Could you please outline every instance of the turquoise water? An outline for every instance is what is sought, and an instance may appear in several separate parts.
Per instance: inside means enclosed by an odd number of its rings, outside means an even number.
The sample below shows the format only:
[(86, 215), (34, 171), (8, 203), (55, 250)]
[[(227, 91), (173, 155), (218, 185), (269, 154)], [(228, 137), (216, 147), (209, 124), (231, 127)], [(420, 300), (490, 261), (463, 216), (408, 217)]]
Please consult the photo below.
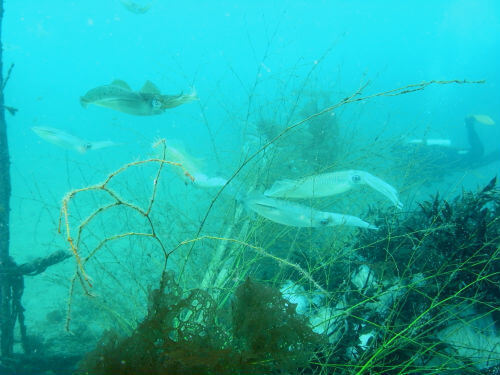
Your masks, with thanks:
[[(59, 249), (68, 249), (68, 244), (58, 230), (61, 202), (66, 192), (102, 182), (107, 175), (126, 163), (159, 155), (150, 146), (160, 138), (176, 140), (195, 159), (200, 159), (202, 173), (228, 179), (248, 156), (267, 141), (255, 126), (261, 119), (272, 119), (280, 130), (354, 93), (363, 86), (361, 97), (420, 82), (435, 80), (485, 80), (480, 84), (438, 84), (404, 96), (378, 98), (333, 110), (339, 129), (337, 147), (344, 150), (336, 160), (315, 159), (314, 166), (303, 156), (316, 146), (301, 135), (281, 139), (275, 150), (279, 161), (272, 164), (250, 164), (239, 176), (238, 188), (250, 185), (258, 191), (269, 187), (275, 180), (343, 169), (368, 170), (397, 188), (406, 207), (439, 191), (449, 199), (465, 189), (483, 186), (500, 171), (498, 160), (480, 168), (464, 168), (448, 173), (436, 169), (430, 177), (407, 165), (395, 167), (393, 162), (401, 156), (388, 147), (399, 140), (425, 137), (450, 139), (453, 146), (468, 148), (463, 118), (471, 114), (486, 114), (497, 123), (490, 126), (477, 123), (475, 127), (487, 153), (499, 149), (500, 129), (500, 3), (494, 0), (401, 2), (395, 1), (172, 1), (154, 0), (143, 15), (129, 11), (120, 1), (6, 1), (3, 23), (4, 76), (10, 64), (15, 64), (5, 91), (5, 103), (20, 110), (14, 117), (6, 113), (12, 169), (11, 253), (19, 264)], [(159, 193), (157, 221), (169, 247), (194, 237), (217, 189), (197, 189), (169, 170)], [(111, 83), (115, 79), (125, 80), (135, 92), (149, 79), (165, 94), (189, 93), (195, 87), (199, 100), (166, 111), (157, 116), (136, 116), (93, 105), (83, 109), (79, 99), (90, 89)], [(27, 279), (24, 301), (28, 329), (39, 335), (64, 335), (64, 318), (48, 324), (46, 315), (52, 311), (64, 311), (74, 264), (69, 260), (35, 279)], [(80, 153), (62, 148), (38, 137), (31, 127), (52, 127), (91, 141), (112, 140), (117, 146)], [(320, 203), (302, 202), (324, 210), (364, 216), (369, 206), (388, 208), (390, 204), (380, 196), (353, 192), (353, 196)], [(115, 185), (123, 199), (147, 205), (155, 177), (154, 168), (132, 172)], [(247, 213), (234, 214), (236, 209), (231, 199), (216, 204), (202, 234), (226, 237), (226, 227), (244, 221)], [(134, 217), (116, 215), (111, 224), (103, 222), (87, 233), (88, 250), (105, 237), (137, 224)], [(94, 196), (82, 200), (73, 211), (75, 226), (103, 202)], [(145, 311), (144, 302), (140, 299), (129, 306), (123, 302), (116, 309), (138, 321)], [(88, 343), (93, 345), (102, 329), (115, 325), (97, 314)], [(122, 264), (126, 276), (145, 272)], [(183, 257), (172, 259), (171, 268), (178, 271)], [(78, 323), (82, 331), (88, 317), (82, 314)], [(84, 300), (82, 310), (99, 308)], [(92, 277), (107, 283), (95, 268)], [(116, 265), (116, 257), (102, 260)], [(147, 280), (132, 282), (147, 286)], [(125, 257), (132, 263), (133, 256), (133, 252)], [(150, 2), (136, 0), (143, 7)], [(285, 227), (272, 227), (278, 232)]]

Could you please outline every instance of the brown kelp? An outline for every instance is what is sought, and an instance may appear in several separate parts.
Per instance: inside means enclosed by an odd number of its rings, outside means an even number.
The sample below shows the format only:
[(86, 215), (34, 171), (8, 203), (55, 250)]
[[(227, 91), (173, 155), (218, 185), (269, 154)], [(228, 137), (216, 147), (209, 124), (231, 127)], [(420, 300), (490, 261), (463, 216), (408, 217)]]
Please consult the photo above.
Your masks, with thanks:
[(314, 350), (321, 342), (321, 336), (313, 332), (304, 318), (295, 312), (295, 306), (283, 298), (279, 291), (248, 279), (238, 287), (233, 298), (230, 310), (230, 319), (221, 319), (221, 311), (217, 311), (215, 302), (206, 291), (195, 289), (188, 292), (182, 291), (173, 279), (173, 275), (165, 274), (160, 288), (150, 292), (150, 302), (147, 315), (130, 336), (121, 338), (117, 333), (108, 332), (97, 346), (80, 364), (80, 372), (99, 375), (130, 374), (230, 374), (271, 373), (279, 368), (295, 374), (299, 367), (307, 366), (308, 361)]

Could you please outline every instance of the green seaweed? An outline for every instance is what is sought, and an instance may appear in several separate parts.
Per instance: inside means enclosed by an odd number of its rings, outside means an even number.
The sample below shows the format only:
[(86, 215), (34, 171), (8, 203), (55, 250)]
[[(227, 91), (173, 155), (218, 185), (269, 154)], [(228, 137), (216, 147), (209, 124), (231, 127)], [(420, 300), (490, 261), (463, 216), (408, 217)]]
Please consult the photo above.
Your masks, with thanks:
[[(371, 315), (365, 319), (371, 327), (377, 327), (379, 341), (357, 361), (363, 367), (359, 374), (368, 369), (377, 373), (400, 374), (403, 367), (406, 373), (416, 372), (421, 366), (434, 361), (433, 366), (443, 366), (442, 373), (447, 365), (446, 346), (435, 338), (436, 333), (455, 321), (458, 315), (473, 308), (481, 315), (491, 314), (497, 321), (500, 308), (500, 263), (498, 241), (500, 237), (500, 193), (494, 178), (485, 188), (476, 193), (464, 192), (458, 197), (448, 202), (437, 195), (430, 200), (419, 204), (419, 209), (408, 214), (392, 215), (381, 220), (379, 233), (362, 233), (358, 244), (359, 252), (378, 276), (387, 279), (400, 277), (401, 294), (386, 315), (373, 313), (363, 308), (365, 302), (377, 297), (377, 291), (366, 290), (362, 296), (351, 295), (350, 305), (361, 304), (352, 313), (349, 324), (353, 326), (360, 321), (356, 317)], [(472, 366), (464, 365), (462, 371), (478, 372)], [(463, 357), (462, 361), (465, 365), (469, 361)], [(440, 357), (444, 363), (435, 362)]]

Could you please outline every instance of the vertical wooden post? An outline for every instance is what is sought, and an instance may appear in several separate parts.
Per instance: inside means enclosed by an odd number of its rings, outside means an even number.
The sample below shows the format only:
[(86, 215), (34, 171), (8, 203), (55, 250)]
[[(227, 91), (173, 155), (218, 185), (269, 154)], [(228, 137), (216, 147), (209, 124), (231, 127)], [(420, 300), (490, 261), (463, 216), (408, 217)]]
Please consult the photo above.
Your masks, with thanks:
[(0, 335), (0, 351), (2, 356), (11, 356), (13, 351), (13, 337), (12, 310), (12, 297), (11, 278), (7, 272), (1, 272), (2, 268), (7, 267), (11, 262), (9, 255), (9, 218), (11, 189), (10, 176), (10, 164), (4, 106), (4, 95), (3, 90), (4, 86), (3, 67), (2, 25), (3, 13), (4, 13), (3, 0), (0, 0)]

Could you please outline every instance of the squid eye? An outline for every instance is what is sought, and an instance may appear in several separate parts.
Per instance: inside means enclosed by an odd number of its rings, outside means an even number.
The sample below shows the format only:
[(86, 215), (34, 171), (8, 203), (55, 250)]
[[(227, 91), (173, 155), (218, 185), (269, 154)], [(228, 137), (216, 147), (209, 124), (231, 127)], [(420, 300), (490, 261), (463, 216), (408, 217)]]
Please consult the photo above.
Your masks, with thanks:
[(329, 217), (325, 218), (321, 220), (320, 221), (320, 225), (323, 226), (327, 226), (330, 222), (331, 221)]
[(85, 150), (87, 150), (91, 149), (92, 145), (91, 143), (85, 143), (83, 146)]
[(359, 183), (361, 180), (361, 176), (359, 175), (354, 175), (351, 177), (352, 181), (352, 182), (357, 183)]
[(151, 105), (154, 109), (158, 109), (161, 108), (162, 103), (161, 102), (158, 97), (154, 97), (151, 101)]

